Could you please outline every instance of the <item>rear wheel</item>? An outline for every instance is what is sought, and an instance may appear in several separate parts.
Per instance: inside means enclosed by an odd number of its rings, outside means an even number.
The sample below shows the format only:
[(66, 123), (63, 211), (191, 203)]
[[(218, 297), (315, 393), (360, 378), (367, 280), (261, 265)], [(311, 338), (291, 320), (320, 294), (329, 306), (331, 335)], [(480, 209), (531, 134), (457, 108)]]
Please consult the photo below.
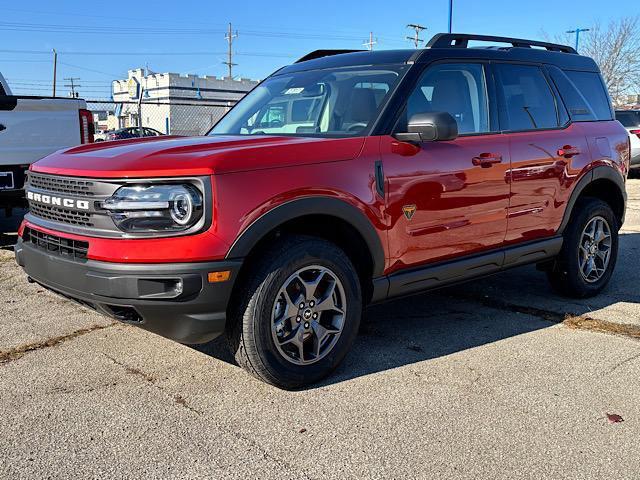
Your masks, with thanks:
[(320, 380), (336, 368), (350, 349), (358, 330), (362, 308), (359, 278), (351, 262), (344, 252), (331, 242), (311, 237), (298, 236), (285, 239), (260, 256), (261, 261), (251, 278), (246, 280), (240, 295), (235, 297), (240, 303), (232, 308), (227, 334), (230, 347), (237, 361), (241, 366), (260, 379), (282, 388), (298, 388)]
[(618, 246), (618, 223), (614, 213), (608, 204), (598, 199), (588, 198), (581, 201), (575, 208), (575, 214), (565, 231), (563, 247), (553, 267), (548, 273), (548, 277), (555, 290), (565, 295), (578, 298), (583, 298), (596, 295), (607, 285), (612, 275), (617, 260)]

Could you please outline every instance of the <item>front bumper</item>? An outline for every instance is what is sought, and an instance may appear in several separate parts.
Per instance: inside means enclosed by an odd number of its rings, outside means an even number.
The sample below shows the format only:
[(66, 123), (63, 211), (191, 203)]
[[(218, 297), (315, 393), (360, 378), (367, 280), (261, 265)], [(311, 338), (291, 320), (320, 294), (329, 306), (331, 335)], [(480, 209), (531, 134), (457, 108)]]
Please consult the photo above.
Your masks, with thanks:
[[(66, 258), (58, 253), (50, 253), (47, 249), (19, 239), (15, 249), (16, 260), (31, 279), (44, 287), (111, 317), (185, 344), (206, 343), (221, 334), (225, 327), (227, 306), (242, 262), (238, 260), (200, 263), (144, 264), (124, 264)], [(208, 272), (231, 270), (231, 279), (225, 282), (208, 283)]]

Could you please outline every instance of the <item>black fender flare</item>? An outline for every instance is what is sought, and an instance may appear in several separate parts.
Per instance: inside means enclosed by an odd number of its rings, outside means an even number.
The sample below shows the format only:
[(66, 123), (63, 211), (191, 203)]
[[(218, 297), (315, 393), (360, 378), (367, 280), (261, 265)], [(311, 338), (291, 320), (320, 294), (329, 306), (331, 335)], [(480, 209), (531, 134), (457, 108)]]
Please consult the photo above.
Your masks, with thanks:
[(574, 208), (578, 199), (584, 190), (592, 183), (597, 180), (608, 180), (614, 183), (618, 188), (623, 199), (623, 211), (622, 222), (624, 222), (624, 213), (626, 210), (627, 195), (625, 185), (625, 180), (622, 174), (613, 168), (605, 166), (597, 166), (585, 174), (578, 182), (574, 188), (567, 203), (562, 222), (558, 230), (559, 235), (563, 233), (569, 222)]
[(280, 205), (267, 212), (257, 219), (238, 236), (225, 257), (229, 259), (246, 257), (251, 251), (267, 234), (286, 222), (296, 218), (311, 215), (326, 215), (336, 217), (347, 222), (361, 235), (368, 247), (373, 263), (373, 276), (377, 277), (383, 274), (385, 262), (385, 255), (382, 243), (372, 223), (361, 210), (347, 202), (336, 198), (328, 197), (308, 197), (290, 201)]

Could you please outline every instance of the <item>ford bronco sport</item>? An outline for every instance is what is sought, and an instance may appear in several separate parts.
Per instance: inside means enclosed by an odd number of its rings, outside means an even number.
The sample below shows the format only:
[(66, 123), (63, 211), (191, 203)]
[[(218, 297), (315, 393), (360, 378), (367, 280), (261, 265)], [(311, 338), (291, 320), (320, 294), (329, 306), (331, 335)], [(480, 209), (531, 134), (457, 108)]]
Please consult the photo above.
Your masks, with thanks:
[[(535, 262), (560, 293), (580, 297), (595, 295), (609, 282), (616, 263), (619, 231), (624, 219), (630, 150), (627, 132), (616, 120), (596, 63), (566, 46), (518, 39), (457, 34), (438, 34), (421, 50), (361, 52), (317, 51), (276, 72), (238, 103), (205, 137), (136, 139), (80, 146), (51, 155), (31, 166), (26, 189), (31, 208), (21, 227), (15, 256), (30, 280), (114, 318), (187, 344), (204, 343), (224, 333), (239, 364), (261, 379), (283, 388), (298, 388), (327, 376), (343, 359), (356, 338), (363, 306)], [(500, 42), (501, 47), (475, 48), (470, 41)]]

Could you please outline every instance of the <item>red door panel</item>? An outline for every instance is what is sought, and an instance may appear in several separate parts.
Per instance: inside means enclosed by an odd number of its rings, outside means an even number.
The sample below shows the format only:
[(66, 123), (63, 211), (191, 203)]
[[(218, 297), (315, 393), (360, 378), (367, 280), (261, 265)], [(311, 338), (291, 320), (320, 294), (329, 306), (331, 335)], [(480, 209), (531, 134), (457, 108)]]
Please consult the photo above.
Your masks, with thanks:
[(553, 235), (561, 223), (572, 186), (581, 172), (591, 161), (590, 151), (583, 130), (579, 124), (574, 123), (565, 129), (522, 132), (508, 134), (511, 159), (511, 169), (508, 173), (511, 183), (511, 197), (508, 212), (508, 230), (506, 239), (508, 243), (512, 243), (535, 240)]
[(381, 150), (387, 186), (387, 212), (391, 220), (389, 232), (389, 261), (391, 270), (478, 252), (502, 245), (506, 235), (509, 188), (507, 175), (510, 166), (508, 140), (503, 134), (461, 137), (449, 142), (431, 142), (416, 146), (400, 142), (389, 136), (381, 137)]

